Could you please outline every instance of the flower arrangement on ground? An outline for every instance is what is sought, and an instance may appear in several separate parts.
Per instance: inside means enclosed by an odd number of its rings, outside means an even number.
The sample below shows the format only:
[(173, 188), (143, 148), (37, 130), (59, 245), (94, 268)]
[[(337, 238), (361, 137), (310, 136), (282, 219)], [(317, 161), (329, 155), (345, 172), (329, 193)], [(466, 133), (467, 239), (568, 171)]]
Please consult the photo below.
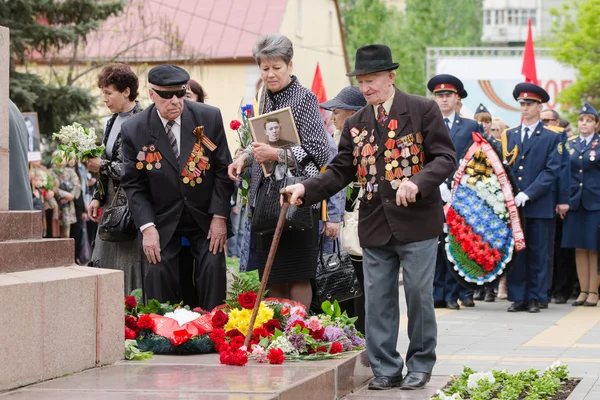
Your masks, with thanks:
[(522, 250), (525, 246), (523, 233), (513, 195), (513, 188), (499, 156), (489, 143), (475, 132), (473, 135), (474, 143), (469, 149), (455, 174), (451, 203), (446, 211), (446, 252), (457, 273), (465, 282), (475, 285), (489, 284), (505, 272), (513, 256), (513, 252)]
[(260, 301), (253, 290), (245, 291), (244, 285), (240, 285), (236, 276), (225, 306), (214, 312), (212, 321), (215, 328), (209, 336), (220, 355), (220, 360), (222, 364), (244, 366), (250, 359), (261, 363), (280, 364), (285, 361), (316, 360), (339, 357), (345, 352), (362, 349), (366, 345), (363, 336), (354, 326), (356, 319), (348, 317), (346, 313), (341, 311), (338, 303), (324, 302), (322, 306), (324, 313), (311, 316), (307, 315), (305, 307), (299, 303), (283, 299), (267, 298), (260, 302), (257, 315), (247, 349), (244, 345), (255, 301)]
[(71, 125), (61, 127), (59, 132), (53, 134), (53, 137), (58, 139), (60, 142), (58, 149), (58, 153), (52, 161), (60, 165), (65, 160), (69, 160), (74, 158), (80, 161), (84, 161), (90, 158), (100, 157), (103, 153), (105, 149), (104, 144), (98, 145), (98, 138), (93, 127), (89, 128), (85, 128), (80, 124), (76, 122)]
[(463, 373), (457, 377), (452, 377), (452, 381), (443, 389), (438, 391), (432, 400), (461, 400), (465, 399), (488, 400), (494, 399), (515, 400), (519, 399), (530, 400), (551, 400), (555, 398), (563, 399), (572, 391), (580, 380), (568, 379), (569, 372), (567, 367), (556, 361), (543, 372), (532, 369), (511, 374), (504, 370), (500, 371), (494, 370), (484, 373), (478, 373), (467, 367), (463, 368)]

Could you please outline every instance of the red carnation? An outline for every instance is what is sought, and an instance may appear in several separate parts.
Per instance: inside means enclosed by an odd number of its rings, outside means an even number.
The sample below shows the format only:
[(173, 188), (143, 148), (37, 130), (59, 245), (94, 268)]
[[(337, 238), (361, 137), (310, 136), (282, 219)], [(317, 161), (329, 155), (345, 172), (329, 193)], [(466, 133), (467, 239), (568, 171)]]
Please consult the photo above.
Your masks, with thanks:
[(330, 354), (337, 354), (342, 352), (343, 350), (342, 344), (338, 342), (335, 342), (331, 344)]
[(241, 122), (237, 120), (232, 120), (230, 123), (230, 127), (232, 130), (236, 130), (240, 128), (241, 124)]
[(224, 351), (220, 353), (220, 361), (221, 363), (226, 365), (230, 365), (231, 360), (233, 356), (233, 353), (230, 351)]
[(271, 336), (269, 332), (263, 327), (258, 327), (260, 328), (256, 328), (253, 330), (252, 337), (255, 338), (260, 339), (260, 337), (269, 337)]
[(140, 329), (153, 329), (154, 327), (154, 321), (150, 315), (142, 315), (137, 322)]
[(137, 307), (137, 301), (134, 296), (126, 296), (125, 299), (125, 304), (126, 308), (131, 309)]
[(213, 316), (212, 319), (212, 323), (215, 328), (222, 328), (227, 323), (229, 318), (227, 314), (221, 310), (217, 310)]
[(209, 334), (209, 338), (213, 343), (216, 350), (219, 351), (224, 343), (227, 344), (226, 339), (225, 332), (221, 329), (218, 329), (214, 330)]
[(323, 328), (320, 329), (315, 331), (309, 331), (310, 335), (316, 340), (321, 340), (325, 337), (324, 336), (325, 329)]
[(282, 364), (285, 359), (285, 356), (282, 350), (278, 348), (274, 348), (270, 350), (268, 355), (267, 356), (268, 361), (269, 359), (270, 364)]
[(268, 321), (262, 326), (271, 334), (274, 334), (275, 330), (277, 329), (281, 330), (281, 326), (280, 322), (276, 319), (272, 319)]
[(240, 305), (244, 308), (248, 309), (252, 309), (254, 306), (257, 299), (257, 295), (252, 291), (248, 291), (250, 292), (243, 293), (238, 296), (238, 301)]
[(241, 336), (237, 336), (231, 339), (231, 348), (235, 351), (236, 351), (241, 347), (244, 345), (245, 339), (245, 338)]
[(130, 340), (132, 340), (136, 338), (136, 334), (135, 331), (126, 327), (124, 327), (125, 339)]
[(239, 350), (233, 356), (233, 364), (231, 365), (241, 366), (245, 366), (248, 361), (248, 357), (247, 352)]
[(130, 329), (132, 330), (136, 330), (138, 329), (138, 325), (136, 320), (135, 317), (131, 316), (125, 316), (125, 326)]
[(233, 337), (240, 336), (245, 337), (238, 329), (234, 329), (226, 332), (226, 336), (230, 338), (235, 338)]
[(328, 351), (327, 347), (323, 346), (319, 346), (321, 347), (318, 347), (316, 351), (318, 352), (322, 352), (327, 353)]
[(300, 325), (302, 329), (306, 328), (306, 324), (301, 320), (297, 320), (290, 326), (290, 330), (294, 328), (295, 326)]

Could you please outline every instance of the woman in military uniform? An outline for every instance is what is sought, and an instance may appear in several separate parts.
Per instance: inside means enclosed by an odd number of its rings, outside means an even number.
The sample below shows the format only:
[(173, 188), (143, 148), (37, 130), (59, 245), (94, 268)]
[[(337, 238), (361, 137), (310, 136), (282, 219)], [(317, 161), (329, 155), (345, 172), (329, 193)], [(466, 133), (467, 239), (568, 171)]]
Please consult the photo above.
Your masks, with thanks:
[(600, 138), (597, 132), (599, 125), (600, 118), (597, 112), (593, 107), (586, 103), (579, 114), (578, 123), (578, 128), (580, 136), (569, 139), (571, 166), (571, 184), (570, 207), (565, 219), (562, 246), (566, 248), (576, 248), (576, 256), (577, 273), (580, 284), (581, 292), (572, 306), (596, 306), (598, 302), (598, 287), (599, 283), (598, 270), (598, 246), (600, 223), (600, 187), (598, 183), (600, 179), (600, 161), (598, 151), (600, 151)]

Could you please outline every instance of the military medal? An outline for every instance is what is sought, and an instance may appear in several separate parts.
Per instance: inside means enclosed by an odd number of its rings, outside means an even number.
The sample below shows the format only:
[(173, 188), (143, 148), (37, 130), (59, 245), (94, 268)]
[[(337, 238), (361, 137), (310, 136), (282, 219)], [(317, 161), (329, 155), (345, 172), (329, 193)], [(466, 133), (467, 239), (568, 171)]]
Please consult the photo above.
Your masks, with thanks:
[(409, 165), (409, 161), (406, 159), (402, 159), (400, 163), (401, 163), (402, 167), (407, 167)]
[(418, 164), (419, 160), (419, 159), (416, 155), (414, 156), (413, 156), (411, 160), (413, 164)]
[(153, 169), (152, 163), (151, 165), (150, 163), (146, 165), (146, 169), (149, 171)]
[(354, 127), (350, 130), (350, 133), (352, 137), (356, 137), (359, 133), (359, 132), (358, 128)]
[(596, 152), (597, 151), (594, 150), (590, 151), (590, 161), (595, 161)]
[[(136, 168), (139, 170), (143, 169), (144, 166), (142, 161), (146, 160), (145, 159), (145, 153), (144, 151), (140, 151), (137, 156), (136, 158), (138, 161), (138, 163), (136, 163)], [(147, 148), (144, 145), (143, 149)]]
[(143, 164), (141, 161), (136, 163), (136, 168), (139, 170), (143, 169)]
[(423, 138), (421, 133), (419, 131), (416, 135), (416, 140), (418, 144), (424, 143), (423, 142)]
[(158, 152), (156, 152), (154, 158), (155, 156), (155, 162), (154, 166), (156, 169), (160, 169), (162, 166), (160, 161), (162, 160), (162, 155)]

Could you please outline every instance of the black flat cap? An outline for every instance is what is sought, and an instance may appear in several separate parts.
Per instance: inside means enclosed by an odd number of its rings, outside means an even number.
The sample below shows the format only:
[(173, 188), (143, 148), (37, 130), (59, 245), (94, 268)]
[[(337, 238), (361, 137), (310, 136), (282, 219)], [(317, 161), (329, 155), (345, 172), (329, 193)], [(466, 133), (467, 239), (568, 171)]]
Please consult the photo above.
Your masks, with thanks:
[(174, 86), (185, 85), (190, 79), (188, 72), (182, 68), (175, 65), (167, 64), (163, 64), (152, 68), (148, 73), (148, 79), (149, 83), (161, 86)]
[(513, 91), (513, 98), (519, 102), (533, 102), (544, 103), (548, 102), (550, 98), (548, 93), (544, 89), (539, 86), (532, 83), (527, 83), (523, 82), (516, 85)]
[(357, 111), (364, 107), (367, 103), (364, 97), (361, 93), (359, 88), (354, 86), (349, 86), (344, 88), (332, 99), (326, 102), (320, 104), (320, 107), (326, 110), (342, 109), (347, 110)]
[(468, 94), (464, 88), (462, 81), (456, 77), (452, 75), (446, 74), (441, 74), (435, 76), (431, 78), (427, 84), (427, 88), (434, 94), (453, 93), (457, 93), (461, 99), (466, 98)]

